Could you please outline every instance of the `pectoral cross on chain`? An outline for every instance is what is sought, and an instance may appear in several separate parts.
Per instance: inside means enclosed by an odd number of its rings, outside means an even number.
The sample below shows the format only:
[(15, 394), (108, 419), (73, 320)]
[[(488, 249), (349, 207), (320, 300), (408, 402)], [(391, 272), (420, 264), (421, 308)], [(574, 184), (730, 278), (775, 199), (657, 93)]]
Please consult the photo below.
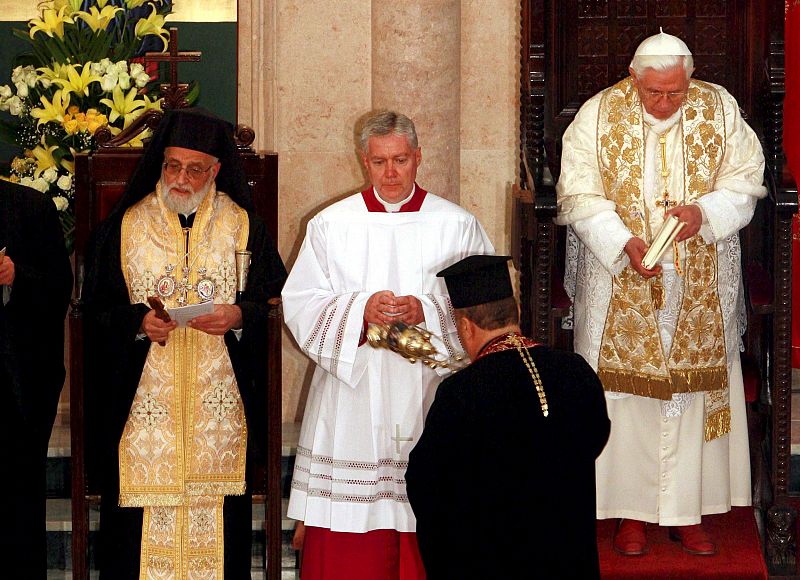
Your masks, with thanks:
[(184, 237), (184, 246), (186, 251), (184, 255), (184, 263), (182, 269), (182, 278), (177, 283), (177, 289), (179, 293), (178, 302), (180, 306), (185, 306), (188, 302), (188, 292), (194, 289), (194, 287), (189, 280), (190, 269), (189, 264), (189, 242), (190, 228), (183, 228), (182, 230)]
[(395, 437), (390, 438), (396, 443), (396, 451), (399, 455), (401, 453), (400, 444), (401, 442), (408, 441), (408, 442), (413, 441), (413, 437), (402, 437), (400, 434), (400, 425), (396, 423), (396, 433)]
[(661, 199), (656, 200), (655, 204), (660, 207), (663, 207), (666, 216), (667, 211), (678, 204), (676, 200), (671, 200), (670, 197), (667, 186), (667, 181), (670, 172), (667, 166), (666, 157), (666, 135), (659, 135), (659, 141), (661, 148), (661, 163), (662, 167), (661, 171), (662, 181), (664, 189)]

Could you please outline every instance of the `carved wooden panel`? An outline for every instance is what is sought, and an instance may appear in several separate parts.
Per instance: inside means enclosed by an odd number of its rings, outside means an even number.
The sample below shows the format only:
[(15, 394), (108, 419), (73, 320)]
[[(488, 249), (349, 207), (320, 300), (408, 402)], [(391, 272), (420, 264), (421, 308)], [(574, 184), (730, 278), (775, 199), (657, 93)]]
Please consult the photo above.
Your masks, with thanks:
[[(547, 60), (548, 77), (552, 80), (547, 88), (545, 125), (547, 146), (557, 152), (560, 136), (582, 103), (591, 96), (628, 75), (628, 67), (635, 49), (642, 40), (662, 28), (666, 32), (680, 36), (693, 52), (696, 67), (695, 78), (723, 85), (736, 97), (747, 114), (753, 107), (751, 76), (742, 73), (745, 68), (761, 61), (759, 55), (749, 54), (749, 44), (741, 39), (762, 33), (754, 28), (758, 23), (753, 14), (757, 9), (747, 0), (560, 0), (547, 2), (534, 2), (546, 12), (546, 26), (544, 46), (548, 47)], [(557, 175), (559, 166), (551, 159), (550, 167)]]

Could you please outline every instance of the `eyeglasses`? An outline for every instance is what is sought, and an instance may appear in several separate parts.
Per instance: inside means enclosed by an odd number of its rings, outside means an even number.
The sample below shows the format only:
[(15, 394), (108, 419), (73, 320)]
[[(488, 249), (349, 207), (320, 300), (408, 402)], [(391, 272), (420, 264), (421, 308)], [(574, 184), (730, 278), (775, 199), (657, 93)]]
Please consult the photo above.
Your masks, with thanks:
[(686, 91), (661, 91), (645, 89), (643, 92), (648, 99), (653, 101), (658, 100), (662, 98), (667, 98), (672, 101), (680, 100), (686, 96)]
[(213, 166), (213, 164), (205, 169), (196, 165), (190, 165), (185, 167), (177, 161), (168, 161), (163, 163), (164, 173), (170, 177), (176, 177), (180, 175), (181, 171), (185, 171), (188, 178), (192, 180), (197, 180), (203, 177)]

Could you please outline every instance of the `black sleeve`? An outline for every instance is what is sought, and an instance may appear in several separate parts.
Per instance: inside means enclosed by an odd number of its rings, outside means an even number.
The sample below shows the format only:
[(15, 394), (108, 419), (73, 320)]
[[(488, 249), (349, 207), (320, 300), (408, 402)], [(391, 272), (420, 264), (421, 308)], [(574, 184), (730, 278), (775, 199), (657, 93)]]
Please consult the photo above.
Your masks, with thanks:
[(63, 336), (63, 321), (70, 298), (73, 277), (65, 246), (62, 229), (55, 206), (52, 201), (43, 197), (35, 197), (37, 201), (24, 226), (27, 231), (29, 253), (22, 260), (15, 260), (15, 277), (10, 302), (15, 303), (24, 303), (24, 309), (31, 308), (43, 313), (43, 318), (51, 321), (58, 325)]
[(242, 311), (242, 336), (238, 340), (232, 331), (226, 333), (225, 340), (245, 409), (252, 450), (260, 456), (263, 452), (263, 444), (267, 435), (267, 427), (263, 420), (267, 406), (267, 388), (266, 376), (268, 365), (267, 330), (270, 307), (268, 302), (270, 298), (278, 297), (287, 276), (285, 268), (274, 243), (263, 221), (254, 214), (249, 212), (250, 227), (248, 248), (252, 253), (246, 288), (239, 305)]
[(100, 452), (108, 463), (116, 466), (116, 450), (136, 392), (151, 342), (147, 337), (137, 340), (143, 318), (150, 309), (146, 304), (131, 304), (120, 261), (120, 221), (116, 220), (112, 223), (103, 223), (91, 237), (88, 247), (86, 263), (86, 273), (83, 289), (85, 371), (84, 392), (86, 408), (87, 437), (101, 438), (96, 443), (104, 447)]

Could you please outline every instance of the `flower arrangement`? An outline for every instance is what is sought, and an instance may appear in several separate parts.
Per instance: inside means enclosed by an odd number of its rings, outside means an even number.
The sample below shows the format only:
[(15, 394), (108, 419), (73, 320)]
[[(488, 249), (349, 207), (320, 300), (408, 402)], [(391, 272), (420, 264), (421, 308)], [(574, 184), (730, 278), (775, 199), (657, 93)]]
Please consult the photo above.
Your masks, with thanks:
[[(160, 102), (155, 96), (154, 79), (144, 65), (142, 56), (147, 51), (166, 51), (169, 35), (163, 27), (165, 18), (172, 10), (172, 0), (47, 0), (39, 3), (40, 15), (28, 21), (28, 30), (15, 30), (14, 34), (30, 43), (31, 51), (16, 58), (10, 84), (0, 86), (0, 110), (8, 113), (0, 122), (0, 139), (22, 147), (24, 153), (10, 161), (10, 175), (2, 178), (29, 186), (50, 195), (59, 211), (67, 245), (71, 249), (74, 226), (74, 158), (76, 153), (92, 150), (95, 146), (94, 132), (106, 125), (115, 136), (148, 109), (160, 109)], [(144, 134), (133, 145), (140, 145)]]

